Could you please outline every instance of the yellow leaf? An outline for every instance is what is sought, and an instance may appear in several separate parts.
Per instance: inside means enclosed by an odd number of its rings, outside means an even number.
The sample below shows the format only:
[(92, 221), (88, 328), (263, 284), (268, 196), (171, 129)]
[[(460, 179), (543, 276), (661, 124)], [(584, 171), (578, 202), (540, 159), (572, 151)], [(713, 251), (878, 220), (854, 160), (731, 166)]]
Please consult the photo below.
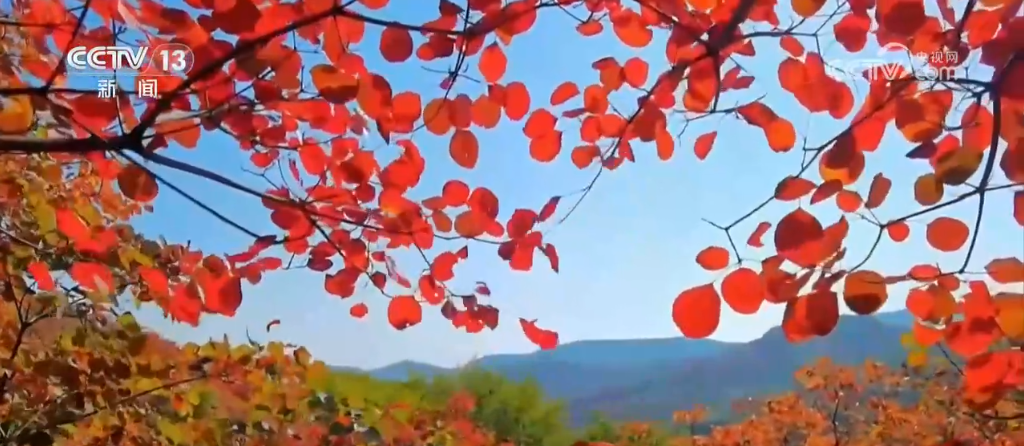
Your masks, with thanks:
[(125, 313), (117, 317), (118, 324), (126, 331), (130, 333), (135, 333), (141, 331), (141, 328), (134, 317), (131, 313)]
[(201, 390), (198, 388), (192, 388), (188, 393), (186, 399), (191, 405), (195, 406), (201, 403), (202, 397)]
[(75, 205), (75, 210), (79, 217), (89, 226), (96, 226), (104, 223), (102, 215), (99, 212), (90, 202), (84, 201), (80, 201)]
[(313, 390), (320, 392), (325, 391), (329, 383), (329, 372), (324, 363), (320, 361), (316, 361), (306, 369), (305, 377), (307, 385)]
[(182, 433), (178, 425), (171, 421), (169, 418), (162, 417), (157, 420), (157, 428), (161, 435), (167, 438), (173, 444), (181, 443), (183, 439), (182, 437)]
[(901, 335), (900, 342), (903, 348), (909, 350), (914, 350), (919, 348), (920, 346), (917, 342), (916, 338), (912, 332), (908, 332)]
[(911, 351), (908, 355), (907, 359), (907, 363), (908, 367), (917, 368), (921, 367), (927, 364), (928, 358), (927, 351), (922, 349), (916, 349)]
[(39, 227), (39, 232), (45, 234), (53, 232), (57, 229), (55, 209), (47, 203), (43, 202), (39, 202), (33, 209), (33, 214)]
[(311, 355), (305, 347), (301, 347), (293, 351), (293, 355), (295, 360), (299, 365), (304, 367), (308, 365), (311, 359)]

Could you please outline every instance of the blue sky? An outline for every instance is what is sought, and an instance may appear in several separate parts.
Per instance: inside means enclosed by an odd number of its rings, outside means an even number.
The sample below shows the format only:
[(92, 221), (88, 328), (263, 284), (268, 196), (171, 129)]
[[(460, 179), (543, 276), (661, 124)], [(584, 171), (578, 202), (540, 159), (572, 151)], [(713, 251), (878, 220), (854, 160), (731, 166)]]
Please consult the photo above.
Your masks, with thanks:
[[(206, 315), (198, 328), (168, 322), (155, 308), (145, 307), (138, 313), (145, 324), (177, 341), (200, 341), (225, 334), (242, 341), (247, 328), (255, 340), (281, 340), (305, 346), (329, 364), (374, 367), (405, 359), (452, 366), (480, 355), (534, 351), (523, 335), (516, 318), (538, 319), (538, 325), (559, 331), (562, 343), (585, 339), (670, 337), (680, 335), (669, 317), (672, 301), (683, 289), (721, 278), (722, 273), (708, 273), (693, 263), (696, 253), (710, 244), (726, 245), (725, 235), (700, 219), (728, 223), (769, 195), (780, 178), (796, 171), (802, 157), (798, 149), (784, 155), (771, 153), (761, 131), (731, 117), (715, 117), (694, 122), (682, 137), (671, 162), (659, 162), (651, 145), (634, 146), (637, 162), (603, 176), (589, 197), (566, 223), (544, 235), (560, 250), (561, 273), (552, 273), (539, 253), (532, 273), (512, 272), (490, 245), (470, 244), (470, 260), (458, 266), (455, 286), (470, 287), (475, 280), (487, 281), (494, 294), (491, 302), (502, 310), (502, 322), (496, 331), (472, 335), (457, 331), (435, 311), (428, 309), (421, 324), (398, 333), (386, 323), (386, 299), (371, 289), (344, 300), (326, 294), (321, 273), (290, 271), (267, 275), (259, 286), (246, 288), (242, 306), (235, 318)], [(480, 161), (473, 172), (460, 168), (448, 156), (447, 139), (420, 132), (412, 137), (427, 159), (427, 171), (414, 195), (421, 198), (438, 194), (444, 181), (454, 177), (492, 190), (501, 198), (502, 222), (516, 208), (539, 209), (551, 196), (569, 193), (587, 184), (594, 170), (578, 171), (568, 159), (577, 127), (567, 124), (561, 157), (544, 165), (531, 160), (521, 124), (503, 120), (497, 129), (477, 131), (481, 148)], [(611, 54), (621, 62), (636, 55), (650, 62), (652, 76), (664, 69), (664, 32), (659, 32), (649, 48), (639, 53), (620, 44), (608, 28), (599, 38), (584, 38), (575, 33), (573, 20), (555, 9), (543, 10), (532, 30), (505, 49), (511, 62), (503, 81), (523, 81), (533, 92), (533, 108), (547, 105), (547, 97), (558, 84), (568, 79), (582, 86), (597, 82), (597, 72), (590, 68), (591, 62)], [(776, 39), (755, 40), (758, 56), (737, 59), (757, 80), (749, 91), (723, 96), (723, 107), (766, 95), (765, 102), (794, 123), (799, 137), (816, 146), (846, 125), (823, 115), (809, 116), (787, 92), (780, 90), (775, 68), (783, 56)], [(243, 250), (251, 241), (164, 188), (156, 203), (156, 213), (138, 219), (143, 232), (181, 242), (188, 240), (208, 253), (234, 253)], [(917, 176), (930, 170), (928, 164), (902, 158), (910, 147), (891, 125), (879, 150), (870, 154), (859, 188), (865, 192), (871, 177), (880, 170), (893, 180), (892, 194), (877, 214), (883, 219), (901, 215), (913, 206), (912, 183)], [(1021, 228), (1011, 219), (1011, 194), (1004, 192), (990, 199), (972, 270), (981, 270), (986, 259), (1020, 254)], [(159, 173), (257, 232), (275, 231), (257, 200), (162, 168)], [(368, 26), (366, 39), (356, 47), (370, 69), (388, 78), (395, 91), (416, 90), (426, 98), (440, 96), (439, 75), (422, 70), (418, 61), (395, 66), (382, 61), (377, 50), (380, 28)], [(956, 268), (963, 254), (940, 255), (925, 246), (924, 232), (928, 217), (911, 222), (912, 238), (901, 246), (885, 240), (875, 253), (869, 267), (899, 274), (916, 263), (935, 262)], [(207, 133), (196, 150), (172, 149), (168, 155), (211, 168), (240, 181), (259, 187), (258, 179), (241, 172), (249, 157), (226, 135)], [(726, 309), (715, 339), (738, 341), (754, 339), (781, 320), (782, 306), (766, 306), (755, 316), (737, 316)], [(389, 7), (368, 15), (422, 24), (437, 10), (416, 0), (394, 0)], [(858, 262), (874, 238), (875, 227), (852, 219), (847, 258)], [(735, 229), (740, 244), (760, 221), (775, 222), (794, 205), (775, 202)], [(719, 132), (713, 153), (702, 163), (692, 153), (694, 138), (714, 129)], [(827, 225), (840, 217), (832, 200), (810, 208)], [(972, 221), (976, 201), (968, 200), (943, 213)], [(412, 277), (423, 267), (417, 256), (399, 254), (400, 267)], [(348, 308), (359, 301), (367, 303), (371, 312), (363, 321), (349, 317)], [(825, 57), (850, 57), (828, 36), (823, 41)], [(485, 86), (461, 80), (455, 91), (476, 96)], [(905, 293), (894, 289), (885, 309), (902, 308)], [(614, 95), (614, 103), (624, 107), (638, 92)], [(267, 334), (262, 327), (273, 318), (282, 323)], [(858, 105), (867, 84), (854, 83)], [(772, 252), (744, 250), (746, 255), (765, 258)], [(470, 60), (470, 74), (477, 77), (475, 58)], [(447, 62), (435, 62), (429, 67), (445, 70)], [(791, 17), (780, 7), (784, 27)], [(862, 52), (873, 58), (877, 45)], [(573, 201), (563, 200), (559, 216)]]

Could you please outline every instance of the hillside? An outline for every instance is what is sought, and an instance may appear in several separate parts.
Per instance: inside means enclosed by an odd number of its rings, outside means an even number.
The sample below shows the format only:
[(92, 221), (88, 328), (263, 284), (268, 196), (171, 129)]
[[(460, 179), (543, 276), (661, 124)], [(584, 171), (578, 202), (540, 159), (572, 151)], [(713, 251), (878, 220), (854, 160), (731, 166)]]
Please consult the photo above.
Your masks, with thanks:
[[(736, 397), (762, 395), (785, 389), (791, 385), (793, 372), (820, 356), (828, 356), (838, 363), (857, 363), (869, 358), (898, 363), (905, 355), (898, 338), (913, 319), (908, 312), (902, 311), (869, 317), (844, 316), (835, 332), (828, 337), (800, 344), (791, 344), (785, 340), (780, 328), (773, 328), (760, 338), (747, 343), (731, 343), (680, 338), (584, 341), (566, 344), (554, 350), (529, 353), (486, 356), (468, 364), (496, 372), (512, 380), (534, 379), (549, 397), (566, 401), (574, 425), (585, 423), (596, 409), (615, 419), (665, 419), (675, 410), (698, 403), (713, 406), (723, 406)], [(375, 378), (400, 381), (413, 374), (428, 378), (441, 374), (453, 373), (452, 369), (409, 361), (404, 361), (367, 372)]]
[(708, 360), (690, 362), (679, 368), (652, 369), (647, 380), (624, 385), (568, 402), (573, 424), (587, 421), (591, 411), (600, 411), (613, 419), (626, 420), (653, 420), (668, 419), (673, 411), (699, 404), (727, 411), (728, 404), (737, 398), (763, 395), (784, 391), (793, 385), (793, 373), (821, 356), (827, 356), (837, 364), (858, 364), (870, 358), (890, 363), (899, 363), (906, 355), (899, 341), (903, 330), (873, 318), (855, 317), (844, 317), (835, 332), (825, 338), (820, 338), (801, 344), (790, 344), (779, 327), (773, 328), (762, 337), (749, 343), (735, 346)]

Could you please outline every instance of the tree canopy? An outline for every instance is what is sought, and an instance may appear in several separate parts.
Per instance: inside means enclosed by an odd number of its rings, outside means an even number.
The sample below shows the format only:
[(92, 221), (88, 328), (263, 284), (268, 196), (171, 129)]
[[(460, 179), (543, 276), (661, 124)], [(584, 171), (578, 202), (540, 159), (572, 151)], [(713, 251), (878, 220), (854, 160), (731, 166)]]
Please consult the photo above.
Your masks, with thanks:
[[(3, 255), (5, 372), (0, 380), (5, 412), (38, 413), (38, 398), (83, 397), (76, 420), (144, 387), (131, 379), (188, 380), (187, 370), (161, 368), (131, 356), (135, 331), (98, 338), (96, 347), (70, 341), (41, 356), (23, 353), (32, 327), (73, 314), (105, 327), (119, 301), (155, 304), (174, 320), (197, 326), (203, 314), (233, 316), (243, 303), (242, 282), (257, 285), (265, 275), (302, 267), (322, 274), (325, 293), (348, 300), (367, 283), (388, 300), (387, 321), (400, 331), (435, 313), (471, 334), (499, 326), (500, 313), (485, 282), (462, 290), (451, 285), (460, 263), (494, 252), (515, 271), (530, 271), (539, 252), (545, 268), (561, 268), (552, 227), (569, 225), (601, 177), (619, 169), (641, 169), (636, 154), (651, 151), (661, 160), (690, 155), (702, 160), (714, 152), (717, 130), (696, 136), (693, 147), (682, 148), (677, 139), (693, 121), (708, 119), (764, 133), (749, 147), (794, 159), (794, 173), (766, 184), (763, 202), (740, 204), (732, 222), (708, 222), (723, 233), (693, 259), (700, 268), (721, 275), (679, 293), (665, 313), (690, 338), (710, 337), (719, 327), (723, 305), (746, 316), (770, 305), (785, 306), (782, 328), (792, 343), (829, 335), (839, 322), (840, 303), (859, 316), (876, 313), (896, 287), (910, 285), (905, 304), (917, 319), (911, 334), (917, 347), (939, 346), (964, 363), (962, 389), (972, 409), (989, 412), (1024, 385), (1024, 264), (1019, 256), (979, 259), (977, 245), (983, 222), (1000, 221), (1024, 227), (1024, 24), (1021, 0), (940, 1), (890, 0), (844, 2), (751, 0), (470, 0), (429, 2), (431, 21), (410, 24), (384, 15), (394, 7), (386, 0), (270, 2), (187, 0), (179, 8), (158, 2), (15, 0), (0, 8), (0, 245)], [(533, 208), (508, 209), (491, 189), (452, 177), (435, 191), (418, 187), (428, 167), (447, 162), (472, 171), (481, 155), (479, 136), (500, 126), (520, 126), (528, 147), (509, 147), (542, 164), (567, 156), (577, 168), (593, 172), (592, 180), (576, 193), (557, 193)], [(549, 92), (508, 76), (508, 50), (546, 14), (567, 15), (579, 45), (598, 35), (612, 34), (624, 48), (657, 50), (592, 61), (588, 83), (566, 80)], [(65, 55), (70, 48), (103, 46), (124, 41), (127, 27), (150, 48), (173, 43), (190, 48), (188, 73), (164, 72), (155, 63), (136, 77), (159, 85), (155, 99), (124, 89), (108, 99), (74, 85)], [(162, 194), (177, 194), (253, 242), (222, 256), (187, 243), (137, 234), (132, 219), (145, 213), (174, 213), (152, 205)], [(230, 218), (159, 174), (157, 165), (261, 202), (276, 230), (264, 234)], [(821, 52), (823, 41), (834, 41), (848, 54), (859, 54), (869, 44), (929, 55), (927, 76), (916, 67), (885, 64), (840, 77)], [(261, 191), (231, 179), (224, 166), (190, 164), (177, 159), (169, 148), (245, 151), (252, 170), (269, 184)], [(835, 124), (835, 134), (814, 140), (786, 107), (742, 95), (761, 84), (781, 87), (815, 120)], [(912, 237), (923, 239), (931, 249), (906, 271), (871, 271), (869, 261), (879, 245), (904, 243)], [(436, 75), (439, 89), (397, 92), (382, 66), (368, 65), (367, 51), (379, 54), (384, 63)], [(557, 329), (522, 314), (518, 321), (526, 338), (544, 350), (558, 346)], [(877, 235), (863, 258), (846, 258), (853, 224), (870, 226)], [(774, 77), (756, 78), (744, 67), (764, 61), (766, 44), (786, 53)], [(270, 348), (268, 359), (228, 366), (301, 374), (308, 369), (273, 365), (289, 356)], [(455, 409), (429, 412), (421, 422), (469, 412), (466, 400), (454, 398)], [(66, 418), (43, 411), (25, 423), (56, 429)], [(421, 132), (447, 139), (447, 152), (416, 144)], [(232, 147), (206, 147), (202, 141), (214, 132), (232, 139)], [(780, 220), (760, 217), (768, 204), (787, 206)], [(975, 207), (969, 220), (946, 212), (961, 202)], [(72, 357), (79, 371), (69, 384), (58, 380)], [(893, 188), (907, 172), (922, 172), (904, 192)], [(278, 403), (290, 417), (299, 413), (287, 391)], [(895, 192), (914, 195), (913, 206), (892, 205)], [(350, 316), (364, 318), (369, 307), (353, 298)], [(958, 265), (937, 264), (931, 256), (957, 253)], [(373, 140), (400, 152), (396, 158), (381, 157)], [(420, 264), (398, 264), (396, 254), (412, 252)], [(109, 375), (126, 387), (88, 382)], [(880, 162), (883, 152), (899, 154), (892, 165)], [(25, 372), (37, 368), (54, 372), (54, 378)], [(373, 34), (378, 48), (359, 44)], [(899, 143), (881, 144), (887, 133)]]

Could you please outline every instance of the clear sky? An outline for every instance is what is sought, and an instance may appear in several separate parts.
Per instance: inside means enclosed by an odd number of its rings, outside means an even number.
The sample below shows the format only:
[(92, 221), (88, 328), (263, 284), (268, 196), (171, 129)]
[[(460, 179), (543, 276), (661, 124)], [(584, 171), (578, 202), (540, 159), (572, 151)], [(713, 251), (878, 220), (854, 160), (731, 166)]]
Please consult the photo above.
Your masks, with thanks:
[[(517, 317), (536, 318), (539, 326), (559, 331), (562, 343), (585, 339), (643, 338), (679, 336), (669, 314), (674, 297), (683, 289), (722, 277), (699, 269), (693, 260), (696, 253), (710, 244), (727, 244), (724, 235), (700, 219), (727, 223), (772, 193), (779, 178), (795, 172), (802, 158), (798, 148), (786, 155), (772, 154), (761, 131), (729, 116), (695, 121), (678, 142), (675, 157), (669, 162), (659, 162), (651, 145), (635, 146), (637, 162), (603, 176), (590, 196), (566, 223), (544, 236), (559, 248), (562, 273), (551, 273), (543, 256), (537, 253), (533, 273), (512, 272), (490, 245), (470, 244), (470, 260), (458, 266), (456, 284), (469, 288), (476, 279), (488, 283), (503, 320), (496, 331), (472, 335), (457, 331), (433, 309), (427, 309), (423, 323), (399, 333), (386, 324), (386, 299), (370, 288), (345, 301), (324, 292), (322, 273), (291, 271), (267, 275), (259, 286), (246, 286), (242, 307), (234, 319), (206, 314), (198, 328), (168, 322), (154, 307), (140, 310), (142, 321), (172, 339), (198, 341), (226, 334), (241, 342), (247, 328), (256, 340), (281, 340), (303, 345), (329, 364), (376, 367), (404, 359), (451, 366), (485, 354), (527, 352), (535, 349), (521, 333)], [(455, 176), (474, 186), (486, 186), (500, 196), (503, 222), (516, 207), (539, 209), (551, 196), (569, 193), (587, 184), (594, 170), (578, 171), (568, 159), (577, 128), (568, 124), (561, 157), (547, 165), (530, 160), (522, 124), (503, 120), (497, 129), (476, 132), (480, 140), (481, 159), (473, 172), (460, 168), (448, 156), (447, 139), (420, 132), (413, 136), (427, 160), (426, 173), (415, 195), (422, 198), (439, 193), (444, 181)], [(532, 30), (505, 49), (511, 62), (503, 81), (521, 80), (532, 89), (533, 107), (545, 106), (553, 88), (567, 79), (584, 86), (598, 81), (590, 63), (611, 54), (621, 62), (638, 54), (651, 64), (652, 77), (665, 68), (664, 32), (659, 32), (649, 49), (639, 53), (620, 44), (608, 29), (598, 38), (584, 38), (575, 33), (572, 19), (555, 9), (543, 10)], [(737, 59), (758, 80), (748, 91), (723, 97), (726, 107), (766, 94), (765, 102), (794, 123), (799, 137), (814, 146), (833, 136), (844, 124), (824, 115), (808, 116), (789, 93), (779, 89), (776, 67), (783, 56), (775, 39), (756, 40), (757, 56)], [(138, 226), (148, 235), (160, 234), (177, 243), (188, 240), (208, 253), (237, 253), (250, 244), (247, 237), (222, 224), (165, 188), (156, 202), (156, 213), (139, 219)], [(904, 214), (914, 204), (911, 184), (929, 166), (902, 158), (910, 147), (891, 126), (879, 150), (871, 155), (859, 186), (864, 192), (873, 175), (883, 169), (894, 184), (890, 198), (878, 215), (883, 219)], [(1004, 192), (990, 199), (973, 270), (980, 270), (993, 257), (1019, 255), (1023, 233), (1011, 217), (1011, 194)], [(159, 173), (260, 233), (275, 230), (260, 202), (215, 185), (162, 169)], [(368, 26), (367, 37), (357, 48), (371, 70), (387, 77), (395, 91), (412, 90), (432, 98), (439, 94), (440, 75), (423, 70), (418, 62), (395, 65), (381, 61), (377, 47), (380, 28)], [(168, 155), (214, 169), (237, 180), (258, 186), (258, 179), (240, 171), (249, 161), (236, 142), (221, 134), (206, 133), (195, 150), (172, 149)], [(870, 266), (898, 274), (921, 261), (939, 261), (945, 266), (958, 266), (963, 254), (939, 255), (926, 247), (923, 234), (928, 218), (913, 221), (911, 240), (899, 246), (884, 240)], [(782, 306), (765, 306), (757, 316), (738, 316), (726, 310), (715, 339), (750, 341), (781, 320)], [(418, 23), (431, 19), (437, 8), (420, 0), (395, 0), (384, 10), (367, 12), (372, 16)], [(860, 260), (874, 237), (874, 226), (852, 220), (847, 259)], [(761, 220), (775, 222), (794, 205), (774, 203), (735, 230), (740, 244)], [(692, 153), (694, 138), (713, 129), (719, 132), (713, 153), (702, 163)], [(839, 217), (833, 200), (811, 207), (826, 225)], [(399, 254), (400, 268), (413, 277), (423, 266), (416, 256)], [(971, 219), (977, 202), (967, 201), (943, 214)], [(358, 302), (367, 302), (371, 312), (363, 321), (350, 318), (347, 308)], [(825, 56), (844, 57), (844, 50), (827, 36), (822, 43)], [(476, 96), (485, 86), (461, 80), (456, 90)], [(906, 294), (894, 291), (885, 309), (900, 309)], [(614, 95), (614, 102), (626, 108), (637, 92)], [(866, 91), (865, 82), (853, 84), (858, 103)], [(273, 318), (282, 322), (268, 334), (262, 327)], [(772, 252), (744, 250), (746, 254), (764, 258)], [(469, 61), (471, 75), (479, 79), (474, 58)], [(873, 57), (878, 46), (870, 46), (862, 54)], [(783, 27), (791, 17), (780, 8)], [(448, 61), (426, 65), (444, 70)], [(565, 199), (559, 213), (569, 208)]]

